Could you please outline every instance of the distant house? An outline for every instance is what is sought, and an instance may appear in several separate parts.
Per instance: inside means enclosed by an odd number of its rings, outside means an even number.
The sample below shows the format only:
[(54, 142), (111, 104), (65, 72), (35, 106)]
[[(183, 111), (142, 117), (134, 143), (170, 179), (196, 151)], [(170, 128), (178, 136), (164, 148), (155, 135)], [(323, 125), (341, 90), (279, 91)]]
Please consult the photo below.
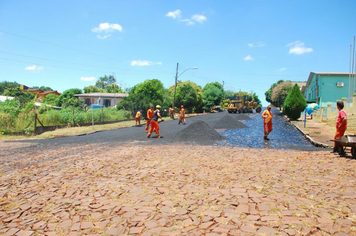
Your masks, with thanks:
[(303, 86), (304, 88), (307, 82), (294, 81), (296, 82), (291, 82), (297, 84), (299, 87), (301, 91), (303, 88)]
[(28, 87), (24, 85), (20, 85), (20, 89), (25, 92), (29, 92), (33, 93), (37, 95), (37, 99), (40, 101), (48, 95), (50, 94), (54, 94), (58, 96), (61, 94), (56, 91), (57, 90), (51, 91), (43, 91), (40, 89), (31, 89)]
[(93, 104), (99, 105), (103, 105), (105, 107), (114, 107), (126, 97), (129, 95), (126, 93), (86, 93), (84, 94), (75, 94), (74, 96), (79, 98), (81, 100), (87, 105), (89, 106)]
[(40, 101), (41, 100), (46, 97), (46, 96), (50, 94), (54, 94), (58, 96), (61, 94), (59, 93), (55, 90), (53, 91), (43, 91), (45, 92), (38, 93), (37, 97)]
[(327, 107), (328, 104), (335, 106), (337, 100), (341, 100), (342, 98), (346, 98), (350, 97), (349, 90), (349, 73), (345, 72), (310, 72), (308, 80), (306, 84), (302, 89), (302, 92), (307, 103), (316, 103), (320, 105), (320, 107)]

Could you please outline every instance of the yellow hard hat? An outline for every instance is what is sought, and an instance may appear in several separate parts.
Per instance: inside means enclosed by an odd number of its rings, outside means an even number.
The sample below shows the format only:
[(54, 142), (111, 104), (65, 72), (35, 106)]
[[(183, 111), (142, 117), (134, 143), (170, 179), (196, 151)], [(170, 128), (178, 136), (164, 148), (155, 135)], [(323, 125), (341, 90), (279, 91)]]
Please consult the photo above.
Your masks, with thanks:
[(160, 109), (162, 107), (160, 105), (156, 105), (156, 109)]

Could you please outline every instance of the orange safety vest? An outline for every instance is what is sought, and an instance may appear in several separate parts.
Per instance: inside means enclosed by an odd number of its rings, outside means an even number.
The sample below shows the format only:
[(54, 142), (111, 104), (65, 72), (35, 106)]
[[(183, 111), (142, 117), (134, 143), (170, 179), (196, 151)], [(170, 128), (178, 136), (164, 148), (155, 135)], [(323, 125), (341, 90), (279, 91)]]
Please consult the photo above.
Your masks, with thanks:
[(147, 110), (147, 118), (150, 119), (153, 117), (153, 109), (149, 108), (151, 109)]
[(262, 116), (264, 120), (265, 123), (269, 123), (272, 119), (272, 112), (267, 110), (267, 108), (262, 114)]
[(185, 112), (185, 109), (183, 108), (181, 108), (180, 112), (180, 116), (184, 116)]

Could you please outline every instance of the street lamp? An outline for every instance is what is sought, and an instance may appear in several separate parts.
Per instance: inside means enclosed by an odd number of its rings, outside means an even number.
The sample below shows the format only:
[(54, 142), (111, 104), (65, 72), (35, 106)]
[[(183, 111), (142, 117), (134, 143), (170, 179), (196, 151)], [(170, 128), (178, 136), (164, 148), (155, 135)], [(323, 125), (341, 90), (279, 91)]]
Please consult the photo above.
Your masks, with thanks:
[(178, 69), (179, 63), (177, 63), (176, 73), (175, 78), (175, 83), (174, 94), (173, 103), (173, 107), (172, 107), (174, 110), (175, 106), (175, 99), (176, 95), (177, 81), (178, 77), (184, 73), (185, 71), (190, 70), (198, 69), (198, 67), (192, 67), (185, 70), (181, 73), (178, 76)]

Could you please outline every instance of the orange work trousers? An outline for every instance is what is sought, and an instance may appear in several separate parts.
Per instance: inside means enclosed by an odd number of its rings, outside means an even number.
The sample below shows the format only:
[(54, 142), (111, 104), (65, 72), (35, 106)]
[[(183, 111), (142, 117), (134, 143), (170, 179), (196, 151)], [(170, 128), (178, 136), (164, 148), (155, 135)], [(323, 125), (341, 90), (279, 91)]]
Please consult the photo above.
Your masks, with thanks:
[(148, 131), (151, 121), (152, 120), (148, 119), (145, 121), (147, 122), (146, 125), (145, 130)]
[(149, 131), (147, 135), (147, 137), (150, 137), (153, 131), (154, 129), (155, 131), (157, 139), (158, 138), (160, 137), (159, 132), (159, 123), (157, 121), (151, 120), (151, 126)]
[(180, 116), (179, 121), (179, 125), (181, 123), (186, 124), (185, 116)]
[(269, 123), (264, 123), (264, 135), (266, 138), (268, 134), (273, 130), (273, 126), (272, 122), (267, 122)]
[(135, 124), (137, 127), (137, 122), (138, 122), (140, 126), (140, 118), (135, 118)]

